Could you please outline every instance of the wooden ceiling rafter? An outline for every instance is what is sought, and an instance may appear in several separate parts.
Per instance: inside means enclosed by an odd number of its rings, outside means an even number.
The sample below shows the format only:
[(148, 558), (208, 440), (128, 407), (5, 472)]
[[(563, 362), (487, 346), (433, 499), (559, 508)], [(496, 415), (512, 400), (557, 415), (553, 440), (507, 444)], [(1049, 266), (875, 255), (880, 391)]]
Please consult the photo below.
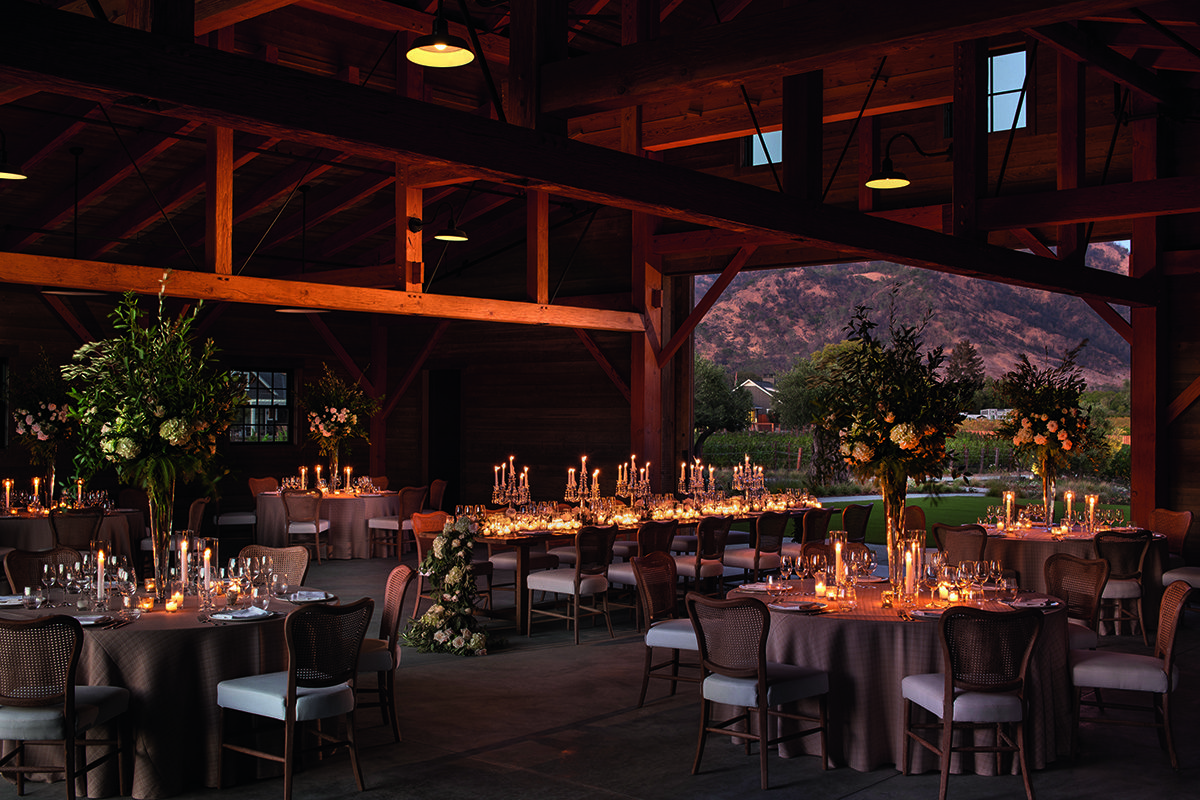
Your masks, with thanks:
[(724, 291), (739, 273), (756, 250), (755, 245), (740, 248), (705, 294), (695, 305), (692, 311), (675, 332), (671, 338), (657, 355), (657, 360), (660, 368), (666, 365), (679, 349), (691, 336), (693, 331), (716, 302)]
[(623, 397), (626, 403), (630, 403), (632, 399), (629, 382), (623, 378), (600, 348), (593, 338), (587, 331), (577, 328), (575, 332), (585, 348), (593, 358), (601, 369), (617, 389)]
[(374, 397), (382, 387), (376, 387), (359, 366), (318, 313), (309, 312), (304, 315), (310, 324), (314, 328), (351, 376), (362, 388), (368, 395)]
[(1089, 65), (1116, 82), (1135, 90), (1160, 103), (1175, 105), (1177, 101), (1174, 92), (1156, 74), (1125, 57), (1070, 24), (1060, 23), (1050, 26), (1026, 29), (1027, 35), (1076, 60)]

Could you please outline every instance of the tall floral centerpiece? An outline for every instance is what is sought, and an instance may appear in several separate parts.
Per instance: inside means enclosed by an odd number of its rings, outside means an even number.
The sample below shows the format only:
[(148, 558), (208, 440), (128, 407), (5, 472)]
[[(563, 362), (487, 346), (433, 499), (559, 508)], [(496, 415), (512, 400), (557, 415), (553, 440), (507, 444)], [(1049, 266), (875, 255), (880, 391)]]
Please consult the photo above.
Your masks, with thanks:
[(1010, 438), (1018, 453), (1030, 456), (1034, 470), (1042, 480), (1043, 496), (1043, 519), (1048, 526), (1053, 524), (1056, 479), (1069, 464), (1071, 452), (1078, 453), (1091, 443), (1089, 414), (1080, 407), (1080, 398), (1087, 385), (1075, 360), (1087, 342), (1085, 340), (1064, 354), (1056, 367), (1036, 367), (1024, 353), (1020, 355), (1015, 369), (1002, 376), (997, 388), (1011, 409), (998, 431), (999, 436)]
[(960, 409), (967, 386), (944, 377), (939, 370), (945, 358), (941, 347), (924, 352), (923, 331), (929, 317), (918, 326), (899, 325), (891, 313), (887, 341), (877, 337), (869, 308), (859, 306), (847, 327), (848, 339), (858, 344), (839, 354), (828, 379), (831, 391), (823, 392), (822, 425), (838, 434), (841, 454), (851, 471), (860, 479), (876, 478), (885, 505), (890, 575), (895, 583), (904, 570), (900, 545), (904, 538), (903, 523), (908, 479), (927, 481), (942, 474), (947, 463), (946, 438), (952, 435), (964, 416)]
[(419, 618), (413, 621), (404, 635), (405, 643), (423, 652), (445, 652), (460, 655), (486, 655), (487, 633), (479, 628), (474, 611), (477, 590), (474, 574), (470, 567), (474, 543), (471, 521), (463, 515), (456, 520), (448, 519), (442, 532), (436, 538), (419, 568), (430, 582), (433, 605)]
[(142, 487), (148, 496), (155, 579), (160, 596), (169, 590), (167, 566), (176, 481), (206, 475), (206, 469), (217, 453), (217, 437), (228, 429), (237, 407), (246, 400), (243, 380), (219, 367), (211, 339), (196, 347), (191, 333), (196, 311), (171, 319), (165, 315), (160, 293), (157, 315), (147, 318), (140, 312), (136, 296), (131, 293), (125, 296), (112, 313), (113, 337), (81, 346), (61, 372), (71, 385), (72, 406), (69, 413), (79, 424), (81, 442), (75, 465), (85, 479), (110, 464), (123, 482)]
[(316, 442), (320, 453), (329, 458), (329, 487), (335, 490), (339, 477), (339, 457), (342, 440), (348, 438), (359, 438), (368, 439), (370, 417), (380, 409), (380, 400), (366, 395), (359, 386), (348, 384), (333, 373), (328, 364), (323, 364), (323, 375), (316, 381), (307, 385), (301, 399), (302, 406), (307, 412), (309, 438)]
[(12, 383), (12, 413), (17, 441), (29, 450), (31, 464), (44, 470), (44, 483), (49, 505), (54, 505), (57, 457), (60, 445), (73, 435), (74, 424), (69, 415), (69, 403), (68, 386), (57, 368), (53, 367), (43, 350), (38, 362), (28, 373), (14, 377)]

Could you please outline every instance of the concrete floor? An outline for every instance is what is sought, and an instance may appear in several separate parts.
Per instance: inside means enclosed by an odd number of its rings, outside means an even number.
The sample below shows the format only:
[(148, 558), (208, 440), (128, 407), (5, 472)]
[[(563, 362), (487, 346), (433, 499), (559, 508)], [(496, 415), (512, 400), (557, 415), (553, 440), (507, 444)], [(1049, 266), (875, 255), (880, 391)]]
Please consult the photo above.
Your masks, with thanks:
[[(619, 613), (616, 639), (609, 639), (603, 627), (583, 627), (580, 646), (574, 646), (563, 622), (538, 623), (531, 639), (506, 631), (507, 643), (482, 659), (420, 654), (406, 648), (397, 677), (403, 741), (396, 745), (374, 709), (359, 714), (358, 727), (367, 792), (357, 794), (347, 756), (337, 755), (297, 775), (297, 800), (345, 798), (593, 798), (737, 798), (760, 793), (757, 760), (726, 740), (710, 737), (701, 775), (690, 775), (699, 713), (697, 687), (684, 683), (675, 697), (666, 697), (665, 682), (654, 681), (647, 706), (636, 709), (644, 648), (626, 612)], [(1078, 798), (1200, 797), (1200, 736), (1196, 736), (1200, 693), (1200, 616), (1192, 612), (1180, 635), (1178, 657), (1183, 679), (1176, 695), (1175, 726), (1181, 769), (1175, 772), (1149, 729), (1084, 724), (1080, 757), (1033, 774), (1038, 799)], [(770, 759), (771, 794), (831, 798), (935, 798), (939, 779), (936, 774), (905, 777), (891, 766), (864, 774), (845, 768), (822, 771), (816, 758)], [(372, 594), (381, 603), (383, 583), (393, 561), (377, 560), (313, 564), (306, 583), (335, 592), (345, 601)], [(949, 792), (954, 799), (1023, 797), (1020, 777), (951, 776)], [(183, 797), (204, 798), (236, 792), (238, 800), (278, 800), (283, 792), (282, 779), (267, 779), (224, 790), (198, 790)], [(1125, 637), (1104, 646), (1144, 653), (1140, 639)], [(62, 786), (34, 786), (29, 796), (59, 796)]]

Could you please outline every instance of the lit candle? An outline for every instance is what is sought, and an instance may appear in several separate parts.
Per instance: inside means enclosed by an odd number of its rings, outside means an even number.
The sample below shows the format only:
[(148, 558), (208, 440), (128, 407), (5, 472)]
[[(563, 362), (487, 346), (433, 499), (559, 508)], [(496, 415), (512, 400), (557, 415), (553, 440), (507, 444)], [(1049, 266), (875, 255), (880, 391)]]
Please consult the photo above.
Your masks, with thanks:
[(206, 595), (210, 594), (212, 589), (211, 580), (211, 548), (206, 548), (204, 552), (204, 563), (203, 567), (204, 571), (204, 587)]
[(568, 479), (567, 483), (568, 487), (573, 487), (575, 484), (575, 468), (569, 468), (568, 473)]
[(680, 476), (679, 480), (682, 482), (686, 480), (686, 463), (681, 461), (681, 467)]
[(186, 586), (187, 580), (187, 565), (188, 567), (187, 555), (188, 545), (186, 537), (181, 539), (180, 546), (180, 575)]
[(1015, 498), (1015, 493), (1012, 491), (1005, 491), (1003, 494), (1005, 513), (1005, 521), (1008, 526), (1011, 526), (1013, 519), (1013, 513)]
[(834, 543), (835, 557), (835, 580), (839, 586), (845, 581), (842, 547), (842, 541), (837, 541)]
[(33, 477), (33, 492), (36, 499), (39, 495), (40, 491), (40, 477)]
[(500, 469), (500, 481), (501, 485), (506, 484), (505, 470), (506, 471), (507, 464), (502, 462)]
[(346, 466), (344, 470), (345, 478), (344, 489), (349, 490), (351, 486), (352, 466)]
[(710, 485), (713, 479), (714, 468), (711, 464), (709, 467), (709, 477)]
[(814, 592), (817, 597), (825, 597), (826, 593), (826, 588), (825, 572), (817, 572), (815, 576), (815, 587)]
[(106, 597), (105, 580), (105, 553), (102, 548), (98, 553), (97, 576), (97, 593), (96, 597), (98, 602), (104, 602)]
[(499, 473), (500, 467), (495, 465), (494, 470), (494, 487), (499, 487)]
[(11, 506), (11, 490), (13, 483), (12, 479), (5, 479), (3, 483), (5, 492), (5, 507), (8, 508)]
[(307, 467), (303, 466), (299, 467), (301, 483), (301, 488), (306, 490), (308, 485), (307, 480)]
[(1066, 518), (1069, 520), (1073, 512), (1073, 504), (1075, 497), (1075, 493), (1069, 490), (1064, 493), (1064, 497), (1066, 504)]
[(600, 470), (599, 469), (595, 469), (592, 474), (592, 486), (595, 490), (598, 486), (598, 478)]
[(943, 600), (947, 600), (949, 596), (949, 589), (947, 585), (943, 583), (938, 583), (938, 590), (939, 598)]
[(83, 507), (83, 489), (84, 481), (81, 479), (77, 479), (76, 484), (77, 493), (76, 496), (76, 503), (77, 507)]
[(630, 479), (632, 479), (632, 475), (638, 474), (638, 469), (636, 466), (636, 455), (631, 455), (630, 460), (630, 467), (631, 465), (630, 474)]
[(315, 478), (318, 484), (320, 483), (321, 479), (321, 465), (317, 464), (314, 468), (315, 474)]
[(951, 603), (955, 603), (959, 602), (960, 597), (957, 590), (951, 589), (948, 593), (947, 600)]
[(1096, 507), (1098, 500), (1098, 495), (1094, 494), (1086, 495), (1087, 511), (1087, 522), (1089, 529), (1095, 530), (1095, 517)]
[(915, 565), (913, 559), (913, 554), (911, 550), (905, 551), (905, 591), (906, 595), (911, 596), (915, 594), (916, 582), (916, 578)]
[(137, 607), (146, 612), (153, 610), (155, 602), (155, 598), (152, 596), (144, 596), (137, 599)]

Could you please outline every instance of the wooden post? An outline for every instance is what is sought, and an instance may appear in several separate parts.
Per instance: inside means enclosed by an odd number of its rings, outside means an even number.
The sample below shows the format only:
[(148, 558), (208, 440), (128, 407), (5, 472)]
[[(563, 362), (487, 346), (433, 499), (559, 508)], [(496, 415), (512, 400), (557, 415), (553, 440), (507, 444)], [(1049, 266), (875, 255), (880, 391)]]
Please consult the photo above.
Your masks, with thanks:
[(823, 106), (823, 71), (817, 70), (799, 75), (786, 76), (783, 80), (783, 103), (782, 154), (783, 186), (787, 193), (804, 199), (820, 202), (822, 198), (822, 161), (823, 149), (822, 128)]
[(549, 195), (544, 191), (527, 190), (526, 195), (527, 264), (526, 277), (528, 300), (542, 305), (549, 303), (548, 273), (549, 267)]
[[(1131, 308), (1133, 339), (1131, 350), (1131, 511), (1133, 524), (1148, 525), (1150, 512), (1157, 506), (1168, 480), (1165, 467), (1165, 450), (1159, 447), (1165, 428), (1162, 417), (1165, 395), (1163, 391), (1163, 361), (1160, 335), (1163, 313), (1158, 307)], [(1158, 175), (1158, 138), (1157, 105), (1135, 94), (1131, 129), (1133, 140), (1133, 181), (1154, 180)], [(1159, 262), (1161, 245), (1158, 217), (1134, 218), (1132, 225), (1130, 276), (1154, 281), (1160, 278)]]
[[(388, 328), (383, 318), (379, 315), (372, 315), (370, 319), (371, 357), (370, 373), (373, 390), (372, 395), (378, 399), (383, 390), (388, 384), (387, 378), (388, 356)], [(382, 408), (370, 419), (369, 475), (374, 476), (387, 475), (387, 415)]]
[(205, 240), (205, 263), (208, 270), (217, 274), (232, 275), (233, 180), (233, 132), (230, 128), (209, 125), (207, 130), (206, 179), (205, 208), (206, 219)]
[[(1060, 52), (1057, 58), (1058, 107), (1057, 112), (1057, 186), (1059, 190), (1079, 188), (1085, 166), (1084, 65)], [(1082, 224), (1059, 225), (1057, 258), (1082, 266), (1088, 244), (1084, 239), (1086, 225)]]
[(986, 117), (982, 111), (986, 93), (986, 43), (978, 40), (956, 43), (954, 50), (953, 154), (952, 235), (973, 238), (977, 236), (978, 201), (986, 192), (987, 160)]

